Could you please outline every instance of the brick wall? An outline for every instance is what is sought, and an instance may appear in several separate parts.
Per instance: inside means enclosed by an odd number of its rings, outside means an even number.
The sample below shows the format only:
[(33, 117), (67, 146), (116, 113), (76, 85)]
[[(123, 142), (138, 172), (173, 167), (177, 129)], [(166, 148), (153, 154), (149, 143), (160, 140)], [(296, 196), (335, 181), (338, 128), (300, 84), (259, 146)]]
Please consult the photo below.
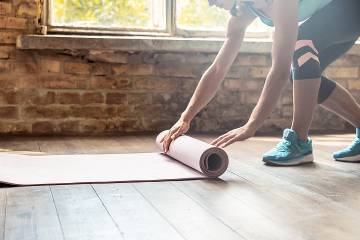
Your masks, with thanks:
[[(80, 135), (146, 132), (156, 132), (170, 127), (177, 119), (186, 106), (202, 74), (215, 57), (215, 53), (135, 52), (84, 50), (79, 51), (31, 50), (16, 50), (15, 45), (16, 37), (23, 33), (34, 33), (40, 14), (40, 4), (37, 0), (0, 1), (0, 135), (13, 134), (31, 135), (48, 134)], [(269, 54), (248, 54), (239, 55), (214, 99), (193, 121), (192, 130), (200, 132), (222, 132), (239, 126), (246, 122), (258, 98), (271, 62)], [(360, 56), (348, 54), (332, 65), (328, 72), (329, 76), (346, 87), (360, 100), (360, 85), (359, 68)], [(272, 116), (261, 129), (262, 132), (272, 132), (290, 126), (292, 114), (291, 85), (289, 84)], [(351, 128), (343, 120), (319, 108), (314, 118), (312, 129), (317, 130), (331, 129), (336, 130), (343, 130)]]

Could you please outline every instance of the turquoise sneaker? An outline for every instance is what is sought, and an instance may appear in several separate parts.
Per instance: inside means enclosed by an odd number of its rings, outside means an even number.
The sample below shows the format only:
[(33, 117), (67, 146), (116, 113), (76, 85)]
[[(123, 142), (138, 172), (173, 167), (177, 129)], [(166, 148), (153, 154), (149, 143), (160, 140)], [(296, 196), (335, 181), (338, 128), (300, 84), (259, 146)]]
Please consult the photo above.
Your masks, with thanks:
[(351, 145), (341, 151), (335, 152), (333, 156), (335, 160), (339, 161), (350, 162), (360, 162), (360, 129), (358, 128), (356, 128), (356, 136)]
[(294, 130), (290, 129), (285, 129), (283, 133), (283, 138), (277, 146), (263, 155), (263, 161), (271, 165), (279, 165), (290, 166), (313, 162), (312, 146), (312, 142), (310, 138), (305, 142), (299, 139), (297, 134)]

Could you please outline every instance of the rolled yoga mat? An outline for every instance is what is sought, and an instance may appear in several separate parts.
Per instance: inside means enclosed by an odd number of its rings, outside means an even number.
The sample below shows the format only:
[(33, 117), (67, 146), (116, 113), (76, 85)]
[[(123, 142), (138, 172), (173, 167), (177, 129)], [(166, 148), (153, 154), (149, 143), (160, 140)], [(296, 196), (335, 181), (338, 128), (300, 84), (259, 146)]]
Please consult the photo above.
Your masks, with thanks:
[[(228, 165), (228, 158), (224, 150), (220, 149), (196, 139), (183, 135), (174, 140), (170, 146), (170, 151), (166, 154), (160, 152), (154, 153), (108, 154), (44, 155), (29, 155), (6, 153), (0, 153), (0, 182), (7, 184), (23, 186), (30, 185), (65, 184), (84, 183), (134, 182), (151, 181), (199, 179), (213, 177), (217, 177), (224, 173)], [(162, 132), (157, 136), (156, 141), (158, 146), (162, 151), (162, 147), (159, 142), (161, 138), (166, 132)]]
[[(166, 154), (171, 157), (196, 170), (202, 173), (208, 177), (218, 177), (223, 174), (226, 170), (228, 166), (228, 157), (225, 151), (222, 149), (209, 144), (191, 137), (185, 135), (181, 135), (172, 142), (169, 148), (169, 150)], [(162, 144), (160, 142), (163, 136), (167, 134), (168, 130), (164, 131), (157, 136), (156, 141), (158, 146), (162, 151)]]

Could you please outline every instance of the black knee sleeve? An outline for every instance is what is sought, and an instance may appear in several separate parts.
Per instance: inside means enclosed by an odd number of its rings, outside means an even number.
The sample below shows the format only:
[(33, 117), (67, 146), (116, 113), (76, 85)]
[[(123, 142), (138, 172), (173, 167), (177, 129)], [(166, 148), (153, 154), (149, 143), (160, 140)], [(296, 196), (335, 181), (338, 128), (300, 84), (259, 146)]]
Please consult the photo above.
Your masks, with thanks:
[(329, 97), (336, 87), (336, 83), (333, 81), (323, 76), (321, 78), (321, 82), (319, 90), (318, 99), (318, 103), (320, 104), (326, 100)]
[(309, 79), (320, 78), (321, 74), (321, 69), (318, 54), (319, 54), (312, 41), (313, 40), (297, 40), (296, 46), (293, 58), (292, 67), (292, 78), (295, 80), (300, 80)]

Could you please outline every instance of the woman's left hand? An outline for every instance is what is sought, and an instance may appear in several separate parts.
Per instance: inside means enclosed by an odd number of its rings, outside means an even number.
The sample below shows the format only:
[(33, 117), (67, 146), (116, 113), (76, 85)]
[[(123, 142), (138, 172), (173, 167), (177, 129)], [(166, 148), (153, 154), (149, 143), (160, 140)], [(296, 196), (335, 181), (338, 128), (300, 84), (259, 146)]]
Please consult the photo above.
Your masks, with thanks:
[(216, 146), (217, 147), (221, 147), (223, 148), (237, 141), (242, 141), (247, 139), (253, 137), (256, 131), (256, 128), (255, 130), (248, 126), (249, 125), (244, 125), (243, 127), (237, 128), (230, 131), (222, 135), (210, 143), (211, 144)]

